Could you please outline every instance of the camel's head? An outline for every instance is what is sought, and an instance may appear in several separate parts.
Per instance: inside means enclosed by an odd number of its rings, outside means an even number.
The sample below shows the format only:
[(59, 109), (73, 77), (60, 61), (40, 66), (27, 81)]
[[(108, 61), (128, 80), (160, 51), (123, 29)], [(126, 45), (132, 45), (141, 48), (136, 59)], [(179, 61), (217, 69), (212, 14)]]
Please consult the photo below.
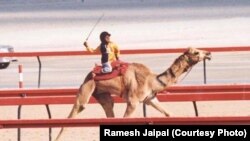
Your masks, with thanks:
[(207, 59), (210, 60), (211, 58), (211, 53), (208, 51), (198, 49), (190, 47), (184, 54), (185, 57), (186, 55), (187, 60), (190, 65), (193, 65), (199, 62), (200, 61)]

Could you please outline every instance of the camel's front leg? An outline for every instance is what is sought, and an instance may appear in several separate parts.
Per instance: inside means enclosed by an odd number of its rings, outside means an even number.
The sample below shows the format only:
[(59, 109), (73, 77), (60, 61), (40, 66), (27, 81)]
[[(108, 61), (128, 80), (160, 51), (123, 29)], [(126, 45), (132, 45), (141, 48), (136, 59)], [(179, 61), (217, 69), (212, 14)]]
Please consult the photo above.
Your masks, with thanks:
[(162, 106), (158, 99), (156, 98), (158, 97), (155, 97), (151, 99), (147, 101), (146, 100), (146, 104), (150, 105), (156, 109), (157, 110), (164, 114), (165, 116), (169, 117), (170, 116)]
[(134, 112), (136, 108), (139, 103), (139, 101), (137, 100), (132, 99), (134, 100), (129, 100), (127, 103), (127, 107), (125, 112), (124, 117), (130, 117)]
[(94, 96), (96, 100), (100, 103), (104, 110), (107, 117), (113, 117), (115, 116), (114, 113), (113, 109), (114, 105), (114, 101), (110, 93), (95, 93), (91, 96)]

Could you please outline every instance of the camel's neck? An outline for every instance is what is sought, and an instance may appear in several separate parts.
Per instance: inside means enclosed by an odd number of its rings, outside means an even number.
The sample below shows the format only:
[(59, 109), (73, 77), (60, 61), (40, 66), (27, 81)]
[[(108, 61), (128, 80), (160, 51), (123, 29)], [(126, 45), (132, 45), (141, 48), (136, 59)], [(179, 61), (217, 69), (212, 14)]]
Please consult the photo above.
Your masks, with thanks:
[(166, 70), (172, 72), (174, 78), (175, 77), (177, 79), (184, 73), (192, 67), (193, 62), (190, 62), (190, 60), (187, 56), (183, 55), (181, 55), (178, 59), (174, 60), (176, 61)]
[(162, 86), (162, 90), (163, 90), (167, 87), (177, 82), (178, 78), (184, 73), (192, 67), (192, 66), (189, 61), (187, 56), (183, 55), (180, 56), (180, 57), (175, 60), (175, 61), (167, 70), (160, 74), (156, 76), (156, 79), (161, 86)]

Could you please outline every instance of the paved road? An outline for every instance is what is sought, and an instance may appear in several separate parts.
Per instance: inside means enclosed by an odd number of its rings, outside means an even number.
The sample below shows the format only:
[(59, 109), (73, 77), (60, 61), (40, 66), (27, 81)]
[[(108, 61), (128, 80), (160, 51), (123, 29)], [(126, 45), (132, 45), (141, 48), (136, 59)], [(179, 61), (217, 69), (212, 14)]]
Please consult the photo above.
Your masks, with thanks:
[[(99, 33), (104, 30), (108, 30), (112, 35), (112, 40), (116, 42), (121, 49), (166, 48), (173, 48), (193, 46), (193, 47), (232, 46), (249, 46), (250, 28), (250, 1), (246, 0), (238, 0), (237, 2), (233, 0), (223, 1), (212, 0), (207, 2), (197, 0), (175, 1), (168, 0), (164, 1), (160, 0), (137, 0), (133, 1), (113, 0), (99, 1), (95, 0), (82, 2), (79, 0), (58, 0), (54, 1), (34, 0), (5, 0), (0, 2), (0, 44), (13, 45), (16, 51), (45, 51), (84, 50), (82, 43), (99, 17), (104, 13), (105, 15), (103, 19), (96, 28), (89, 39), (89, 44), (96, 47), (99, 43)], [(78, 87), (83, 80), (87, 72), (91, 70), (95, 63), (100, 62), (98, 56), (86, 57), (87, 56), (75, 57), (55, 57), (51, 58), (45, 57), (42, 58), (42, 74), (41, 87)], [(213, 60), (207, 63), (207, 83), (249, 83), (249, 63), (250, 53), (214, 53)], [(16, 88), (18, 83), (17, 64), (23, 64), (24, 70), (24, 87), (37, 87), (38, 69), (38, 64), (36, 58), (18, 58), (19, 62), (12, 63), (8, 69), (4, 70), (0, 70), (0, 88)], [(122, 56), (123, 61), (135, 62), (139, 62), (147, 65), (153, 70), (160, 73), (166, 69), (174, 60), (180, 54), (162, 54), (158, 55), (139, 55)], [(181, 84), (202, 84), (203, 80), (202, 63), (194, 68), (188, 76)]]
[(103, 1), (95, 0), (87, 0), (83, 3), (79, 0), (57, 0), (53, 1), (37, 0), (5, 0), (0, 2), (0, 44), (6, 44), (13, 45), (17, 51), (64, 50), (82, 50), (82, 43), (99, 17), (104, 13), (105, 15), (103, 19), (96, 28), (89, 39), (89, 43), (94, 46), (99, 45), (99, 35), (101, 31), (108, 30), (112, 35), (112, 40), (119, 44), (121, 49), (145, 48), (171, 48), (193, 46), (228, 46), (249, 45), (250, 27), (250, 1), (246, 0), (230, 0), (224, 1), (212, 0), (208, 1), (190, 0), (179, 0), (175, 1), (169, 0), (136, 0), (132, 1), (116, 0), (107, 0)]

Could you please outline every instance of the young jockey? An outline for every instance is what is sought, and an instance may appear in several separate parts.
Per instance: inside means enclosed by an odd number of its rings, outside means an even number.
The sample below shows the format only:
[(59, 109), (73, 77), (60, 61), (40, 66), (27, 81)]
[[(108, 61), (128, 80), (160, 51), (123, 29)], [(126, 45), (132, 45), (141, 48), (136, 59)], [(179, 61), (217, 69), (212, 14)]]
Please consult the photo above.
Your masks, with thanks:
[(102, 72), (105, 73), (113, 72), (112, 71), (111, 61), (112, 62), (118, 60), (119, 60), (120, 51), (119, 50), (118, 46), (114, 43), (110, 41), (110, 36), (112, 35), (105, 31), (100, 34), (100, 36), (101, 44), (96, 48), (94, 49), (90, 47), (89, 47), (87, 42), (84, 42), (83, 46), (84, 45), (88, 51), (92, 53), (97, 52), (101, 54)]

